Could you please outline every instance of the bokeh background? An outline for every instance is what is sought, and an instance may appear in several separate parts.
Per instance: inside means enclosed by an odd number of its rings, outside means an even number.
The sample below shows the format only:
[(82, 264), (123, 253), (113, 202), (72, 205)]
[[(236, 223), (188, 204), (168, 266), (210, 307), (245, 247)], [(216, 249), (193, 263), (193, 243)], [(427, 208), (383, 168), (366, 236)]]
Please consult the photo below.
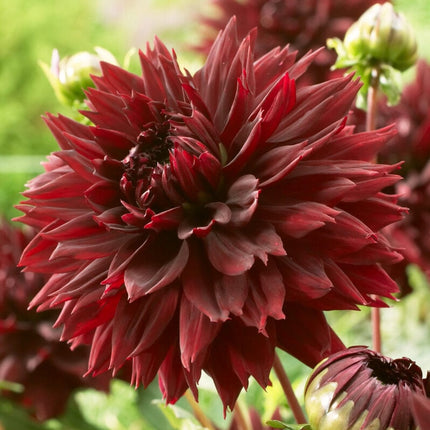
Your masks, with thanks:
[[(40, 116), (47, 112), (68, 114), (67, 109), (58, 102), (38, 62), (49, 63), (53, 48), (59, 49), (60, 57), (82, 51), (92, 51), (93, 47), (100, 46), (112, 52), (121, 64), (130, 48), (144, 48), (157, 35), (170, 47), (175, 49), (182, 65), (191, 70), (197, 69), (203, 60), (189, 48), (198, 41), (199, 25), (197, 19), (199, 13), (209, 8), (209, 1), (178, 0), (0, 0), (0, 213), (10, 218), (20, 214), (14, 207), (21, 199), (20, 192), (24, 190), (26, 181), (42, 171), (41, 163), (50, 152), (56, 150), (57, 145)], [(78, 393), (73, 399), (65, 419), (51, 421), (42, 425), (32, 422), (25, 413), (0, 398), (0, 430), (52, 429), (115, 430), (165, 430), (171, 428), (197, 429), (199, 427), (185, 427), (179, 411), (162, 412), (151, 400), (160, 397), (157, 387), (151, 387), (147, 392), (136, 391), (123, 382), (116, 381), (110, 395), (90, 391)], [(411, 267), (409, 271), (415, 289), (414, 293), (381, 314), (385, 354), (395, 357), (408, 356), (425, 370), (430, 369), (430, 287), (418, 269)], [(393, 2), (398, 10), (403, 12), (415, 28), (419, 42), (419, 56), (430, 60), (430, 2), (426, 0), (397, 0)], [(360, 312), (333, 312), (327, 315), (346, 344), (371, 344), (368, 310)], [(270, 413), (281, 399), (281, 390), (275, 384), (267, 395), (252, 385), (249, 393), (243, 401), (258, 405), (264, 413)], [(294, 386), (300, 394), (308, 371), (295, 361), (284, 357)], [(215, 403), (209, 387), (201, 396), (202, 405), (217, 421), (222, 414), (220, 402)], [(414, 69), (404, 75), (405, 82), (414, 77)], [(137, 57), (133, 56), (131, 69), (138, 70)], [(227, 423), (219, 423), (225, 429)]]

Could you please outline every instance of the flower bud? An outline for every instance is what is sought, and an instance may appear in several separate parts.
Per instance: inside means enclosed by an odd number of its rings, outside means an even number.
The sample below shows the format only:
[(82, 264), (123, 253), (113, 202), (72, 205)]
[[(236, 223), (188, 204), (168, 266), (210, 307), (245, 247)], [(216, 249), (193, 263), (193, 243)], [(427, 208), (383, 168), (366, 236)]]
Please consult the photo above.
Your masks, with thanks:
[(389, 65), (398, 70), (403, 71), (409, 68), (416, 62), (417, 56), (417, 45), (413, 30), (405, 18), (402, 13), (396, 13), (391, 3), (386, 3), (382, 4), (376, 4), (369, 8), (350, 28), (345, 34), (344, 43), (345, 48), (349, 56), (353, 58), (359, 58), (377, 65), (381, 63)]
[(322, 361), (314, 370), (310, 376), (305, 388), (305, 406), (308, 414), (309, 422), (314, 430), (417, 430), (417, 425), (411, 407), (414, 395), (426, 396), (421, 370), (414, 362), (407, 358), (393, 360), (363, 347), (352, 347), (335, 354)]
[(61, 61), (57, 50), (53, 51), (50, 68), (42, 62), (41, 65), (61, 103), (72, 106), (82, 103), (85, 98), (84, 90), (90, 87), (95, 87), (90, 75), (101, 75), (101, 70), (100, 61), (105, 61), (110, 63), (117, 64), (116, 60), (112, 54), (108, 51), (98, 47), (95, 48), (96, 54), (83, 51), (70, 56), (64, 57)]

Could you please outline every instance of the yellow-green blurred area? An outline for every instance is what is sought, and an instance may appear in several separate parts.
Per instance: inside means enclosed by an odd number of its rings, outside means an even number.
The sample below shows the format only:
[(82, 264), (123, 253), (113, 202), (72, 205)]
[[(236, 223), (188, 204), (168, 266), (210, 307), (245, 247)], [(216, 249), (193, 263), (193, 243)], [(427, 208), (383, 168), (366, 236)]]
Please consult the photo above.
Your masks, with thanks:
[[(81, 51), (92, 51), (95, 46), (100, 46), (112, 52), (121, 64), (130, 48), (144, 48), (147, 42), (152, 42), (156, 33), (168, 44), (169, 48), (185, 46), (192, 43), (191, 29), (194, 24), (187, 26), (186, 22), (196, 22), (189, 19), (196, 8), (190, 0), (167, 1), (163, 0), (72, 0), (0, 0), (0, 203), (0, 212), (8, 217), (20, 214), (13, 207), (21, 198), (20, 194), (26, 181), (42, 170), (40, 163), (51, 152), (57, 149), (56, 143), (42, 119), (42, 115), (47, 112), (70, 114), (57, 100), (49, 83), (38, 63), (42, 61), (49, 65), (53, 48), (58, 49), (61, 57)], [(185, 53), (186, 62), (191, 57)]]

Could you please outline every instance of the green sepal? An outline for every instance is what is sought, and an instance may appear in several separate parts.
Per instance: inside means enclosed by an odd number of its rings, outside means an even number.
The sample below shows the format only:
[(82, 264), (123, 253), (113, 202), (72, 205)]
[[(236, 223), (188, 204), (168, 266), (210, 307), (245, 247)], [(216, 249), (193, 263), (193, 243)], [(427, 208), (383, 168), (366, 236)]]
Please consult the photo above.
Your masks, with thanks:
[(401, 72), (388, 64), (375, 64), (368, 58), (363, 58), (359, 59), (351, 57), (348, 53), (342, 41), (337, 38), (332, 38), (327, 40), (327, 46), (335, 50), (338, 56), (334, 65), (332, 66), (332, 70), (339, 69), (347, 69), (347, 73), (354, 73), (360, 78), (362, 85), (357, 95), (356, 102), (356, 106), (361, 109), (367, 110), (367, 97), (368, 91), (372, 78), (372, 73), (379, 68), (379, 76), (378, 89), (386, 95), (388, 105), (393, 106), (399, 103), (401, 94), (402, 83)]

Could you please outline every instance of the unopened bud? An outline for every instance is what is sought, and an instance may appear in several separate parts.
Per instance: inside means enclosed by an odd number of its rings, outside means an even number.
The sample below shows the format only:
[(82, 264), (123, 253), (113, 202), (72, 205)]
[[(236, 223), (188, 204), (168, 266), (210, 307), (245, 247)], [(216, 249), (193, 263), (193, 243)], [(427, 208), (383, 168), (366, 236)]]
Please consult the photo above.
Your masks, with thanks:
[(67, 56), (60, 60), (57, 49), (53, 51), (50, 67), (43, 63), (40, 63), (51, 84), (58, 98), (63, 104), (71, 106), (82, 103), (85, 98), (84, 90), (90, 87), (95, 87), (90, 75), (101, 75), (101, 69), (100, 62), (105, 61), (110, 63), (117, 64), (116, 60), (110, 52), (101, 48), (95, 48), (95, 54), (87, 52), (79, 52), (71, 56)]
[(398, 70), (403, 71), (414, 65), (417, 59), (417, 45), (413, 30), (403, 15), (395, 11), (391, 3), (386, 3), (382, 4), (376, 4), (369, 8), (350, 28), (345, 34), (344, 43), (348, 56), (368, 61), (374, 65), (382, 64), (386, 64)]

